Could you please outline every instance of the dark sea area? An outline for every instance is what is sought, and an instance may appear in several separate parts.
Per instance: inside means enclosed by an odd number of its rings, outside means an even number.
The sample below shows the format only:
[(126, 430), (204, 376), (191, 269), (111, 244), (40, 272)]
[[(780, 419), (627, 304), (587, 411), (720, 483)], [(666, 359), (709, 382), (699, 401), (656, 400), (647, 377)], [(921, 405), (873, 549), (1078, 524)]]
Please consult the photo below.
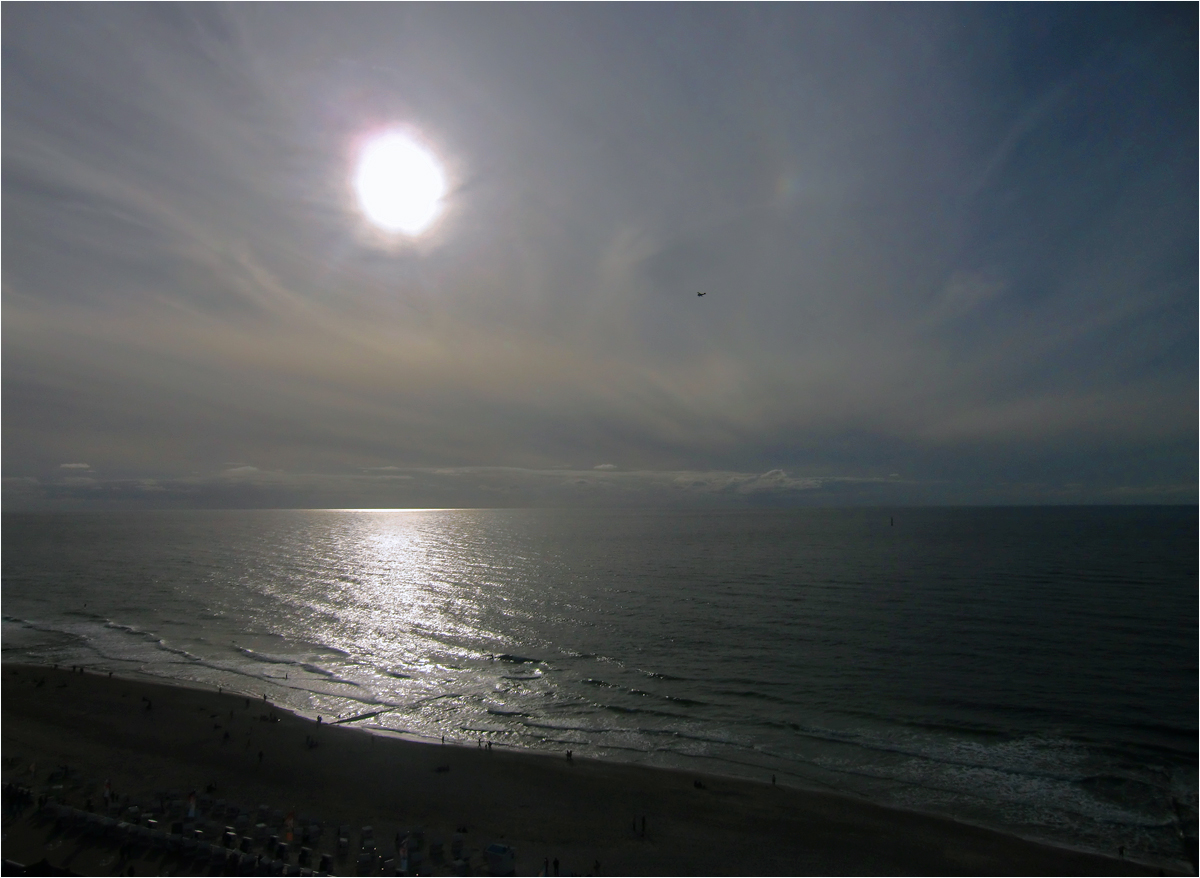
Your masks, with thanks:
[(1196, 507), (1040, 507), (669, 511), (488, 510), (13, 513), (3, 515), (3, 656), (6, 661), (86, 665), (127, 675), (219, 686), (269, 698), (299, 712), (420, 738), (543, 750), (746, 777), (843, 792), (892, 806), (931, 812), (1040, 840), (1187, 869), (1196, 831), (1198, 678), (1198, 519)]

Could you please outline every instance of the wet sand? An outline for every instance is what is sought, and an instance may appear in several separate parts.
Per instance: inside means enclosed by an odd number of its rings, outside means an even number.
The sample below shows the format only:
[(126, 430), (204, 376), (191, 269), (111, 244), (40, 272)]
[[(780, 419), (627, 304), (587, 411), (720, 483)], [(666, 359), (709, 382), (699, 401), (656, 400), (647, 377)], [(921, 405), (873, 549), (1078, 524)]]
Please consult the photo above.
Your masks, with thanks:
[[(560, 873), (612, 875), (769, 874), (972, 874), (1049, 875), (1159, 874), (1157, 870), (1121, 860), (1050, 847), (936, 817), (880, 807), (853, 798), (727, 778), (537, 753), (479, 749), (473, 742), (425, 744), (312, 721), (275, 708), (260, 698), (5, 663), (2, 674), (3, 777), (76, 806), (101, 809), (106, 779), (117, 795), (146, 806), (159, 798), (185, 799), (191, 790), (253, 810), (259, 805), (320, 820), (326, 828), (320, 848), (333, 852), (339, 823), (352, 826), (349, 857), (333, 861), (335, 874), (354, 874), (361, 826), (372, 826), (380, 850), (391, 849), (396, 832), (422, 826), (426, 840), (440, 835), (448, 851), (444, 863), (425, 855), (422, 874), (454, 874), (448, 850), (456, 829), (465, 828), (466, 864), (472, 874), (487, 874), (482, 849), (496, 841), (516, 848), (516, 874), (538, 874), (557, 858)], [(117, 874), (118, 847), (85, 840), (32, 815), (32, 808), (18, 820), (6, 812), (3, 857), (27, 863), (45, 858), (81, 874)], [(213, 874), (171, 855), (144, 853), (131, 863), (139, 874)]]

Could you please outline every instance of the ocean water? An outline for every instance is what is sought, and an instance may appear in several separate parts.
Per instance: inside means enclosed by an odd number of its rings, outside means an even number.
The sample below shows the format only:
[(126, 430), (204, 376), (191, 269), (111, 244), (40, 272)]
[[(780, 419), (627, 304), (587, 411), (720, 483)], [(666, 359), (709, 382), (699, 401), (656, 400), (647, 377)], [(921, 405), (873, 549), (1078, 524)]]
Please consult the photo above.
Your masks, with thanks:
[(274, 700), (299, 712), (423, 738), (574, 753), (838, 790), (889, 805), (927, 811), (1060, 844), (1189, 869), (1185, 834), (1195, 836), (1197, 794), (1198, 517), (1194, 507), (1125, 507), (661, 512), (498, 510), (351, 511), (222, 511), (3, 515), (3, 653), (5, 660), (87, 665), (124, 674), (217, 685)]

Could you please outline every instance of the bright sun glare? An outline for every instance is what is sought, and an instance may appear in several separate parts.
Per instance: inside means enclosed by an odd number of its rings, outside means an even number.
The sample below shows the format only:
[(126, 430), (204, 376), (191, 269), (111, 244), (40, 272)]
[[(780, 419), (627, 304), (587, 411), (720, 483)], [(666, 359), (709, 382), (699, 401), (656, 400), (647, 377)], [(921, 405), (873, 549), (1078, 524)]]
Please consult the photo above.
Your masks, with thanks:
[(376, 225), (388, 231), (416, 235), (428, 228), (441, 211), (446, 182), (439, 164), (431, 154), (405, 135), (398, 133), (388, 133), (372, 139), (362, 149), (354, 182), (360, 205), (366, 216)]

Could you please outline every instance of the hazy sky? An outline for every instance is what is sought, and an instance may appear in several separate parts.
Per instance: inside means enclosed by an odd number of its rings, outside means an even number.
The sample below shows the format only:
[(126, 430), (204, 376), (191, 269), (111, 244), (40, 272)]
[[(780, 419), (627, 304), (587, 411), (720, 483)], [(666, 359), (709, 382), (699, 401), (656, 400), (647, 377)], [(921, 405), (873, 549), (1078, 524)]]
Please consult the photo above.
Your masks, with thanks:
[[(1197, 502), (1198, 389), (1197, 5), (915, 5), (3, 4), (3, 466), (5, 507), (92, 505), (441, 506), (645, 502)], [(425, 143), (444, 164), (450, 190), (437, 224), (418, 239), (384, 234), (363, 218), (351, 185), (356, 155), (372, 134), (400, 127)]]

